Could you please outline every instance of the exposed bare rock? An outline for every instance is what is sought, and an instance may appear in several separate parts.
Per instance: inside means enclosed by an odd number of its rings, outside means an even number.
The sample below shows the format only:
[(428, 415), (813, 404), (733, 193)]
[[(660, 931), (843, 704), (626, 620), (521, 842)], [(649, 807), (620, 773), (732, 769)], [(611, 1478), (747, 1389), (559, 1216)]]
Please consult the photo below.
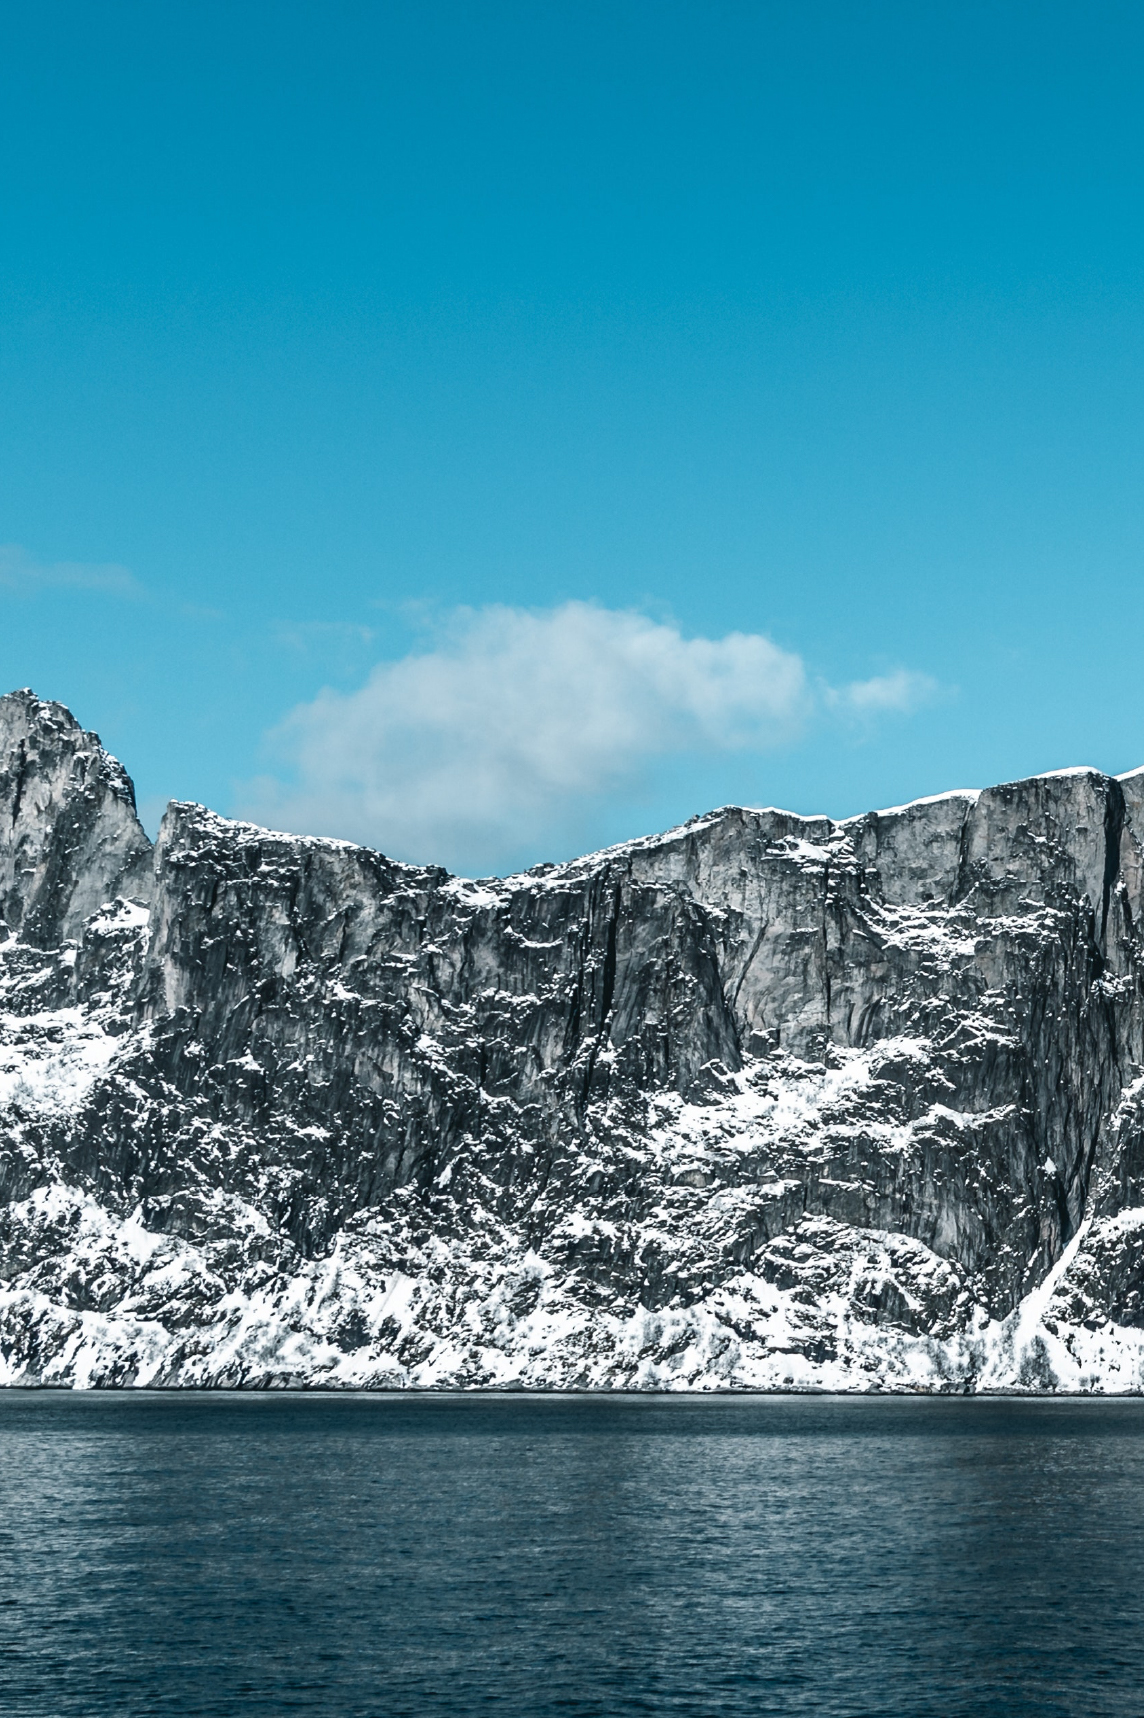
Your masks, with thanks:
[(9, 1382), (425, 1386), (1139, 1389), (1144, 1386), (1144, 943), (1144, 773), (1117, 780), (1086, 769), (937, 798), (843, 822), (728, 807), (662, 835), (505, 880), (466, 881), (343, 843), (278, 835), (174, 803), (151, 854), (125, 773), (65, 711), (20, 692), (0, 701), (0, 1366)]
[(136, 816), (133, 786), (121, 764), (102, 749), (97, 735), (84, 731), (62, 704), (42, 702), (28, 689), (0, 697), (0, 918), (32, 946), (51, 949), (64, 939), (78, 938), (87, 919), (106, 901), (121, 895), (134, 900), (148, 900), (151, 886), (151, 846)]

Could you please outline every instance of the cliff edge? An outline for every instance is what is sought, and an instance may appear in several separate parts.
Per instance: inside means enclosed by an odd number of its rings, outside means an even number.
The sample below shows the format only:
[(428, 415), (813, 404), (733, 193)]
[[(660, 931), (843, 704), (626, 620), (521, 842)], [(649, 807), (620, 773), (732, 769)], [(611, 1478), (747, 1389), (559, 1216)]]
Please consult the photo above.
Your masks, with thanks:
[(24, 690), (0, 699), (0, 1381), (12, 1384), (1138, 1391), (1144, 1387), (1144, 779), (1075, 769), (841, 821), (732, 807), (568, 864), (476, 883), (345, 843), (281, 835), (172, 803), (153, 849), (137, 821), (130, 778), (67, 711)]

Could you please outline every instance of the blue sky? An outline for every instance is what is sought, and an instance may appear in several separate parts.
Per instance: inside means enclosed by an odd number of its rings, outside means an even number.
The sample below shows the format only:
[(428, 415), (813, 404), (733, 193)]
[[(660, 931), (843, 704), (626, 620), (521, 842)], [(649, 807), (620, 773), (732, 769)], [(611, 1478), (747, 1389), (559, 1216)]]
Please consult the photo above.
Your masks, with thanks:
[(508, 868), (654, 829), (728, 800), (836, 814), (1083, 761), (1119, 771), (1144, 761), (1138, 645), (1144, 629), (1144, 322), (1144, 14), (1134, 5), (814, 3), (494, 4), (42, 4), (5, 16), (0, 93), (0, 681), (63, 700), (128, 763), (151, 827), (171, 795), (472, 870)]

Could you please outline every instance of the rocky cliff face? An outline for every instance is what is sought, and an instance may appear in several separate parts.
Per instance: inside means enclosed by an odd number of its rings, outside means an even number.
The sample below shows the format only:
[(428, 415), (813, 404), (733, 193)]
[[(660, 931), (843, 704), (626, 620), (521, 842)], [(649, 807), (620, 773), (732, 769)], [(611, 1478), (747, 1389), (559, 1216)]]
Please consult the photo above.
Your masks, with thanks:
[(1144, 1388), (1144, 777), (1070, 771), (839, 822), (731, 808), (571, 864), (474, 884), (343, 843), (275, 835), (181, 803), (170, 806), (153, 851), (136, 819), (130, 780), (64, 710), (22, 691), (0, 700), (0, 1380), (14, 1383), (1126, 1390)]

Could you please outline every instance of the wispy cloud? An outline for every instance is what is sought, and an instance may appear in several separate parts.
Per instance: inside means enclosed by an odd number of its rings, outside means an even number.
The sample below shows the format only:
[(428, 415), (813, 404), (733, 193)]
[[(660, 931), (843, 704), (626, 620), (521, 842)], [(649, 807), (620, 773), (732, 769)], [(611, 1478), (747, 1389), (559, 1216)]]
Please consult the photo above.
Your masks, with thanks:
[(924, 677), (898, 673), (835, 691), (813, 688), (802, 659), (761, 635), (732, 632), (720, 638), (685, 638), (677, 628), (634, 613), (574, 602), (540, 613), (502, 606), (454, 612), (433, 647), (375, 667), (361, 689), (347, 693), (328, 690), (294, 709), (269, 740), (290, 781), (269, 775), (244, 785), (241, 814), (302, 833), (336, 834), (378, 846), (394, 856), (475, 869), (492, 868), (525, 843), (558, 842), (578, 811), (597, 797), (634, 788), (654, 761), (670, 755), (768, 749), (796, 741), (817, 711), (836, 706), (866, 715), (910, 709)]
[(142, 596), (144, 588), (128, 569), (116, 563), (38, 562), (17, 544), (0, 545), (0, 589), (23, 595), (32, 595), (44, 590), (55, 589), (89, 590), (127, 597)]
[(909, 714), (933, 700), (940, 692), (939, 684), (927, 674), (898, 668), (890, 673), (865, 680), (853, 682), (841, 688), (827, 688), (825, 700), (829, 708), (859, 716), (868, 717), (888, 713)]

